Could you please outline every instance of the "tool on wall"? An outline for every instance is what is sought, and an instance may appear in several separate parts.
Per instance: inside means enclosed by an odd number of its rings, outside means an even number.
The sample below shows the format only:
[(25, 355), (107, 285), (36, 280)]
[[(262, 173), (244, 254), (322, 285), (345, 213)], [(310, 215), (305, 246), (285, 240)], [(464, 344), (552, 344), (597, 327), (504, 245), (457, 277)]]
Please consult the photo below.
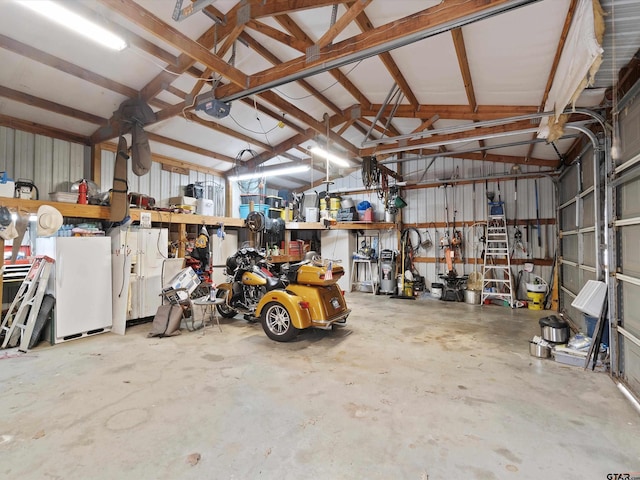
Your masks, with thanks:
[(541, 248), (541, 229), (539, 209), (539, 200), (538, 183), (537, 179), (534, 180), (535, 196), (536, 215), (537, 229), (537, 243), (539, 248)]

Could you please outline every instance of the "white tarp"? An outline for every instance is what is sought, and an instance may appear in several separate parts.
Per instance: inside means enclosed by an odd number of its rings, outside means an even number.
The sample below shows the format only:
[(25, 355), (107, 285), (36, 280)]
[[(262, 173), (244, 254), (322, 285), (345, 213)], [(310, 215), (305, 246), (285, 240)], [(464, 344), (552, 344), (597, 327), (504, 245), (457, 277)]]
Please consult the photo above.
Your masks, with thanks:
[(601, 23), (601, 9), (598, 0), (579, 0), (567, 37), (544, 110), (545, 111), (555, 111), (555, 116), (543, 118), (541, 122), (538, 137), (552, 141), (561, 136), (562, 124), (559, 129), (553, 128), (557, 124), (564, 109), (571, 103), (573, 104), (583, 89), (590, 84), (600, 65), (603, 51), (596, 32), (596, 15), (599, 17), (597, 21)]

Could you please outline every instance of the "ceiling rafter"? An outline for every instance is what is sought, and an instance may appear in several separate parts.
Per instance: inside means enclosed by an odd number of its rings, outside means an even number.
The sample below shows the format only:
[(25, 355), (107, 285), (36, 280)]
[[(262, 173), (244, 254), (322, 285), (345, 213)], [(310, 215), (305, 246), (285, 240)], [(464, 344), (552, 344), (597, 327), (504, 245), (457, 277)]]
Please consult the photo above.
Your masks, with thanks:
[[(306, 53), (307, 48), (311, 48), (314, 44), (313, 40), (289, 17), (285, 15), (281, 15), (275, 18), (282, 27), (286, 29), (297, 38), (303, 40), (303, 48), (298, 49), (303, 53)], [(337, 68), (329, 71), (328, 73), (334, 77), (342, 87), (346, 89), (356, 100), (362, 104), (371, 105), (371, 103), (361, 91), (350, 81), (346, 75)], [(355, 126), (361, 133), (366, 134), (368, 131), (356, 123)]]
[[(319, 51), (319, 55), (309, 58), (297, 58), (272, 68), (262, 71), (250, 76), (248, 86), (226, 85), (219, 94), (221, 99), (232, 100), (271, 88), (278, 83), (285, 83), (293, 78), (299, 79), (317, 73), (317, 69), (328, 69), (327, 65), (339, 64), (349, 60), (351, 56), (364, 50), (378, 54), (382, 51), (387, 51), (392, 48), (391, 41), (400, 41), (411, 35), (418, 35), (424, 32), (433, 32), (440, 27), (444, 28), (454, 22), (461, 22), (485, 11), (502, 6), (509, 8), (510, 0), (456, 0), (434, 6), (352, 37), (346, 40), (326, 46)], [(113, 0), (99, 0), (104, 2)]]
[(146, 132), (149, 140), (157, 142), (194, 153), (212, 158), (213, 159), (233, 164), (235, 160), (231, 157), (225, 156), (213, 151), (173, 139), (151, 132)]
[[(481, 121), (499, 119), (514, 116), (534, 113), (538, 113), (538, 106), (532, 106), (487, 105), (479, 105), (475, 112), (467, 105), (422, 105), (416, 110), (407, 105), (400, 105), (396, 110), (394, 116), (402, 118), (415, 118), (427, 120), (435, 115), (439, 115), (440, 119), (473, 120)], [(383, 105), (374, 105), (369, 109), (362, 108), (362, 116), (376, 116)], [(390, 113), (392, 106), (386, 106), (382, 113)]]
[(90, 141), (89, 137), (72, 133), (53, 127), (48, 126), (25, 120), (19, 119), (5, 115), (0, 114), (0, 126), (6, 127), (27, 132), (46, 136), (71, 142), (85, 145), (89, 145)]
[[(419, 108), (419, 102), (408, 83), (393, 58), (389, 52), (383, 52), (379, 57), (411, 106), (415, 108)], [(356, 19), (356, 21), (362, 31), (367, 32), (374, 29), (373, 24), (365, 13), (361, 12)]]
[[(558, 44), (552, 65), (550, 70), (542, 100), (538, 111), (540, 112), (544, 111), (545, 105), (555, 77), (560, 59), (562, 54), (577, 5), (578, 0), (572, 0), (568, 10)], [(535, 144), (532, 142), (525, 157), (528, 158), (532, 155)], [(577, 144), (578, 138), (573, 144)], [(535, 133), (532, 138), (536, 137)]]
[(194, 113), (192, 112), (185, 112), (184, 116), (186, 120), (206, 127), (218, 132), (238, 139), (265, 150), (270, 151), (272, 147), (251, 137), (235, 131), (227, 127), (216, 122), (203, 119)]
[(275, 40), (296, 50), (304, 52), (308, 45), (307, 41), (304, 39), (293, 35), (289, 35), (282, 31), (265, 24), (254, 19), (247, 21), (246, 27)]
[[(172, 167), (176, 167), (184, 169), (187, 169), (208, 174), (214, 174), (223, 177), (225, 172), (212, 168), (181, 161), (173, 158), (152, 152), (152, 160), (158, 163)], [(117, 143), (113, 142), (104, 142), (99, 145), (100, 149), (116, 153), (117, 149)]]
[(73, 76), (127, 97), (134, 97), (139, 93), (134, 89), (118, 82), (114, 81), (62, 59), (25, 44), (0, 34), (0, 47), (12, 52)]
[[(128, 18), (139, 26), (162, 39), (213, 70), (219, 73), (233, 82), (242, 85), (248, 81), (248, 77), (238, 69), (230, 66), (201, 45), (194, 42), (150, 13), (141, 8), (130, 0), (98, 0)], [(322, 124), (314, 119), (309, 115), (291, 104), (281, 99), (271, 92), (265, 92), (260, 96), (284, 111), (288, 111), (293, 115), (318, 130), (322, 131)], [(336, 135), (333, 140), (352, 153), (357, 152), (357, 148)], [(113, 135), (113, 129), (102, 129), (102, 136), (100, 130), (91, 137), (94, 142), (99, 142), (104, 134)], [(175, 105), (169, 108), (174, 115), (184, 110), (184, 106)], [(160, 119), (169, 118), (166, 114), (161, 114)], [(162, 24), (165, 30), (160, 29)]]
[(44, 99), (0, 85), (0, 97), (4, 97), (14, 101), (59, 114), (94, 124), (100, 125), (107, 119), (74, 108)]
[[(193, 75), (195, 73), (191, 70), (196, 61), (190, 56), (184, 53), (177, 57), (176, 67), (169, 67), (158, 74), (138, 92), (128, 96), (133, 98), (138, 96), (149, 101), (168, 87), (181, 74), (188, 71)], [(91, 137), (93, 143), (99, 143), (113, 136), (112, 132), (118, 130), (118, 126), (112, 117), (105, 126), (95, 132)], [(200, 35), (196, 42), (205, 48), (213, 48), (218, 35), (218, 25), (216, 24)], [(227, 16), (229, 20), (236, 20), (236, 13), (240, 7), (240, 3), (231, 9)], [(222, 27), (223, 33), (227, 31), (226, 29), (232, 27)]]
[[(420, 146), (425, 144), (470, 138), (498, 133), (513, 132), (531, 128), (531, 123), (527, 120), (521, 120), (512, 123), (494, 126), (486, 127), (479, 126), (465, 131), (448, 134), (436, 134), (427, 138), (422, 138), (408, 141), (402, 145), (407, 150), (414, 148), (420, 148)], [(365, 148), (360, 150), (360, 155), (371, 155), (377, 152), (382, 154), (389, 150), (397, 149), (400, 145), (397, 141), (391, 144), (378, 145), (373, 147)]]
[[(249, 46), (274, 65), (281, 63), (280, 59), (265, 48), (257, 41), (254, 38), (247, 34), (242, 36), (243, 41), (246, 41)], [(332, 102), (305, 80), (300, 80), (300, 85), (322, 103), (335, 112), (339, 112), (341, 110)]]
[[(456, 28), (450, 31), (453, 41), (459, 66), (463, 81), (469, 105), (474, 112), (476, 111), (478, 107), (472, 80), (472, 77), (469, 65), (462, 28)], [(481, 147), (485, 146), (484, 140), (480, 140), (479, 143)]]
[[(245, 27), (242, 25), (236, 25), (224, 40), (224, 42), (220, 49), (215, 52), (215, 54), (222, 58), (232, 48), (234, 43)], [(195, 98), (200, 92), (209, 78), (215, 72), (210, 68), (206, 68), (199, 80), (194, 86), (190, 93), (190, 98)]]
[(162, 39), (185, 54), (222, 75), (238, 87), (242, 88), (247, 84), (249, 77), (241, 71), (231, 66), (220, 57), (214, 54), (206, 47), (192, 40), (175, 28), (169, 25), (153, 14), (131, 0), (98, 0), (114, 11), (123, 16), (148, 32)]
[(314, 47), (320, 49), (331, 44), (336, 37), (361, 13), (362, 13), (372, 0), (361, 0), (348, 6), (347, 12), (343, 15), (315, 42)]

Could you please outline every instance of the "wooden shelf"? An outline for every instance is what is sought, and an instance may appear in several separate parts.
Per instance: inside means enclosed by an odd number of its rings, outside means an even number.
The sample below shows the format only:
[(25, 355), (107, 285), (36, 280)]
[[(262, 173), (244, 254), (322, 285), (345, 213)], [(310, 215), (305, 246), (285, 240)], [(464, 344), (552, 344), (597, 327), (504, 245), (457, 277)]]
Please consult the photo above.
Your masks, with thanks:
[[(101, 220), (109, 220), (110, 207), (106, 206), (85, 205), (45, 200), (28, 200), (10, 197), (0, 197), (0, 205), (25, 211), (36, 215), (38, 208), (42, 205), (52, 205), (65, 217)], [(152, 222), (170, 223), (190, 225), (211, 225), (222, 224), (226, 227), (244, 227), (246, 220), (239, 218), (177, 213), (162, 211), (130, 208), (130, 216), (133, 221), (139, 221), (141, 213), (146, 212), (150, 213)], [(286, 230), (322, 230), (326, 229), (347, 230), (387, 230), (397, 228), (397, 224), (388, 222), (339, 222), (327, 224), (323, 222), (288, 222), (284, 224)]]
[(140, 214), (146, 212), (151, 213), (151, 218), (152, 222), (172, 223), (180, 224), (201, 225), (209, 225), (224, 224), (225, 227), (244, 227), (244, 219), (229, 217), (207, 216), (192, 214), (186, 214), (169, 212), (152, 210), (134, 209), (130, 209), (130, 215), (133, 221), (140, 221)]
[[(0, 205), (25, 211), (29, 213), (36, 214), (38, 209), (41, 205), (50, 205), (56, 208), (65, 217), (80, 218), (102, 220), (108, 220), (110, 213), (110, 207), (105, 206), (85, 205), (62, 202), (57, 202), (46, 200), (28, 200), (10, 197), (0, 197)], [(205, 225), (213, 225), (222, 223), (226, 226), (233, 227), (244, 227), (244, 219), (226, 217), (206, 216), (191, 214), (185, 214), (152, 210), (147, 210), (130, 208), (130, 216), (133, 221), (139, 221), (141, 212), (147, 212), (151, 213), (152, 222)]]
[(385, 230), (398, 228), (395, 223), (385, 222), (341, 222), (331, 223), (327, 225), (323, 222), (288, 222), (284, 225), (286, 230), (323, 230), (327, 229), (340, 230)]

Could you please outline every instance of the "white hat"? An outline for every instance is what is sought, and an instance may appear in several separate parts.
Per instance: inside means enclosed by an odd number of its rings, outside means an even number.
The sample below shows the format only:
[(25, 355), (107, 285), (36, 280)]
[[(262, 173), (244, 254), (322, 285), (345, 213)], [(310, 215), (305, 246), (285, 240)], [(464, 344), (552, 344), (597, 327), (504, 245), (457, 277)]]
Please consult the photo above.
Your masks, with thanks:
[(5, 240), (12, 240), (18, 237), (18, 232), (15, 225), (15, 221), (12, 221), (10, 224), (1, 230), (0, 231), (0, 237), (1, 237)]
[(56, 208), (49, 205), (43, 205), (39, 207), (37, 214), (37, 235), (43, 237), (53, 236), (63, 224), (63, 216)]

